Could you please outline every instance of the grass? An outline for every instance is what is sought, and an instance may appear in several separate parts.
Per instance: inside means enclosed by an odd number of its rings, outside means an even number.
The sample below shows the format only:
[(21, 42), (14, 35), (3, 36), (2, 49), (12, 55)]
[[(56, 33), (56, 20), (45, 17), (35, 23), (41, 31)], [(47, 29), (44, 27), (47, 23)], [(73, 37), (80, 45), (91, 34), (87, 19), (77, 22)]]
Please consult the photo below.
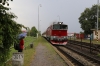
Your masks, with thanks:
[(35, 49), (39, 44), (44, 45), (50, 50), (53, 52), (55, 52), (52, 48), (51, 46), (44, 38), (40, 37), (33, 42), (34, 44), (34, 45), (33, 49), (29, 49), (31, 48), (24, 50), (24, 56), (25, 54), (24, 59), (24, 66), (30, 66), (31, 63), (34, 58), (35, 53)]
[[(25, 42), (24, 46), (26, 46), (26, 49), (23, 51), (24, 55), (24, 65), (22, 66), (30, 66), (31, 63), (34, 58), (35, 53), (35, 49), (38, 45), (39, 44), (45, 45), (47, 48), (53, 52), (55, 52), (51, 46), (44, 38), (40, 37), (38, 39), (33, 37), (29, 37), (29, 36), (25, 38), (24, 41)], [(15, 52), (17, 52), (17, 49), (16, 51), (13, 47), (11, 50), (10, 57), (12, 57), (12, 54)], [(7, 64), (6, 62), (6, 66), (11, 66), (11, 59)], [(30, 48), (29, 46), (32, 42), (33, 44), (33, 48)]]
[[(97, 42), (97, 40), (91, 40), (92, 43), (95, 44), (100, 44), (100, 41)], [(90, 40), (91, 39), (82, 39), (82, 42), (86, 42), (90, 43)], [(81, 41), (81, 39), (77, 39), (71, 38), (71, 40), (80, 41)], [(70, 38), (69, 39), (70, 41)]]
[[(25, 49), (27, 50), (24, 50), (24, 66), (30, 66), (26, 64), (29, 64), (31, 61), (31, 59), (34, 55), (35, 49), (34, 48), (30, 48), (29, 46), (31, 43), (35, 43), (33, 44), (36, 45), (38, 44), (34, 44), (37, 43), (37, 39), (33, 37), (28, 36), (28, 37), (25, 38), (24, 41), (25, 44), (23, 45), (28, 48)], [(10, 58), (13, 56), (11, 55), (15, 52), (19, 52), (13, 48), (12, 48), (10, 54)], [(11, 63), (11, 58), (10, 60), (10, 61), (6, 63), (6, 66), (9, 66), (7, 65), (12, 66)], [(27, 46), (28, 46), (29, 47), (27, 47)]]
[(33, 48), (31, 49), (32, 48), (24, 50), (24, 66), (30, 66), (30, 64), (34, 57), (35, 51)]
[[(35, 53), (35, 48), (38, 44), (38, 42), (39, 44), (38, 39), (35, 39), (33, 42), (33, 48), (29, 48), (29, 47), (25, 49), (27, 50), (24, 50), (24, 66), (30, 66), (30, 64), (32, 61), (34, 57)], [(31, 40), (33, 39), (29, 39), (26, 41)], [(26, 43), (31, 44), (29, 42)]]

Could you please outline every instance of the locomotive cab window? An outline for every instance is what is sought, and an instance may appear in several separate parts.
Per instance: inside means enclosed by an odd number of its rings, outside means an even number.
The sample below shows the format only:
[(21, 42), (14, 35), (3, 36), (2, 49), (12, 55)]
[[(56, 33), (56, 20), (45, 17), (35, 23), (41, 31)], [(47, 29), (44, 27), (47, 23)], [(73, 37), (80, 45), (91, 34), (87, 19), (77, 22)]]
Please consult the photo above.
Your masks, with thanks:
[(67, 25), (58, 24), (54, 24), (56, 25), (53, 25), (53, 29), (68, 29)]
[(68, 29), (67, 25), (61, 25), (61, 29)]

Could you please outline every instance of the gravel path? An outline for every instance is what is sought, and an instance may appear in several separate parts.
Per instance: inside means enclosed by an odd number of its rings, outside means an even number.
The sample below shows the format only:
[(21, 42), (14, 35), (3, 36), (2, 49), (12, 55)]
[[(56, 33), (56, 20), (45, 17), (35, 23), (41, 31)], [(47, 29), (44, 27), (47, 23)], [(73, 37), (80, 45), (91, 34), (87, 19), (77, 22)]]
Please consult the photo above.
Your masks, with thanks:
[(30, 66), (67, 66), (67, 65), (60, 56), (56, 53), (52, 53), (48, 48), (43, 45), (39, 44), (36, 49), (36, 53), (34, 58)]

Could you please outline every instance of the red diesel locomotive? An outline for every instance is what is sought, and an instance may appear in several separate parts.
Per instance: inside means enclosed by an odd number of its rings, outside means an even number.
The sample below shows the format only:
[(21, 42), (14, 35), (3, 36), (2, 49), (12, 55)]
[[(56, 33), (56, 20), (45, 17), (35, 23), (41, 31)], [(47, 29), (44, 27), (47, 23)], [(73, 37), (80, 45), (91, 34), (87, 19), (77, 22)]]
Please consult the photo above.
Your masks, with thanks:
[(49, 26), (44, 34), (44, 35), (47, 39), (48, 40), (53, 44), (58, 45), (66, 45), (67, 43), (67, 35), (68, 25), (64, 24), (62, 23), (64, 22), (54, 22), (53, 24)]

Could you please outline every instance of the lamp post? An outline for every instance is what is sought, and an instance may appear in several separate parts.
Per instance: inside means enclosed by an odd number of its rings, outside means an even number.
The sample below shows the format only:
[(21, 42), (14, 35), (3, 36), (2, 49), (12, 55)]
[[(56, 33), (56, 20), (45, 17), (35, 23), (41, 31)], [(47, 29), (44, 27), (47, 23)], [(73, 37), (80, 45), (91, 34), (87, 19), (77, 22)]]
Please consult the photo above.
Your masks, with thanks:
[(39, 20), (40, 22), (39, 17), (39, 7), (43, 7), (41, 6), (43, 5), (39, 4), (38, 9), (38, 32), (37, 36), (38, 34), (37, 38), (39, 35)]
[(99, 5), (99, 0), (98, 0), (97, 5), (97, 32), (98, 30), (98, 21), (99, 11), (99, 7), (98, 9)]
[(59, 15), (56, 17), (59, 17), (59, 22), (60, 20), (60, 16)]
[(98, 22), (99, 10), (99, 0), (97, 2), (97, 43), (98, 41)]

